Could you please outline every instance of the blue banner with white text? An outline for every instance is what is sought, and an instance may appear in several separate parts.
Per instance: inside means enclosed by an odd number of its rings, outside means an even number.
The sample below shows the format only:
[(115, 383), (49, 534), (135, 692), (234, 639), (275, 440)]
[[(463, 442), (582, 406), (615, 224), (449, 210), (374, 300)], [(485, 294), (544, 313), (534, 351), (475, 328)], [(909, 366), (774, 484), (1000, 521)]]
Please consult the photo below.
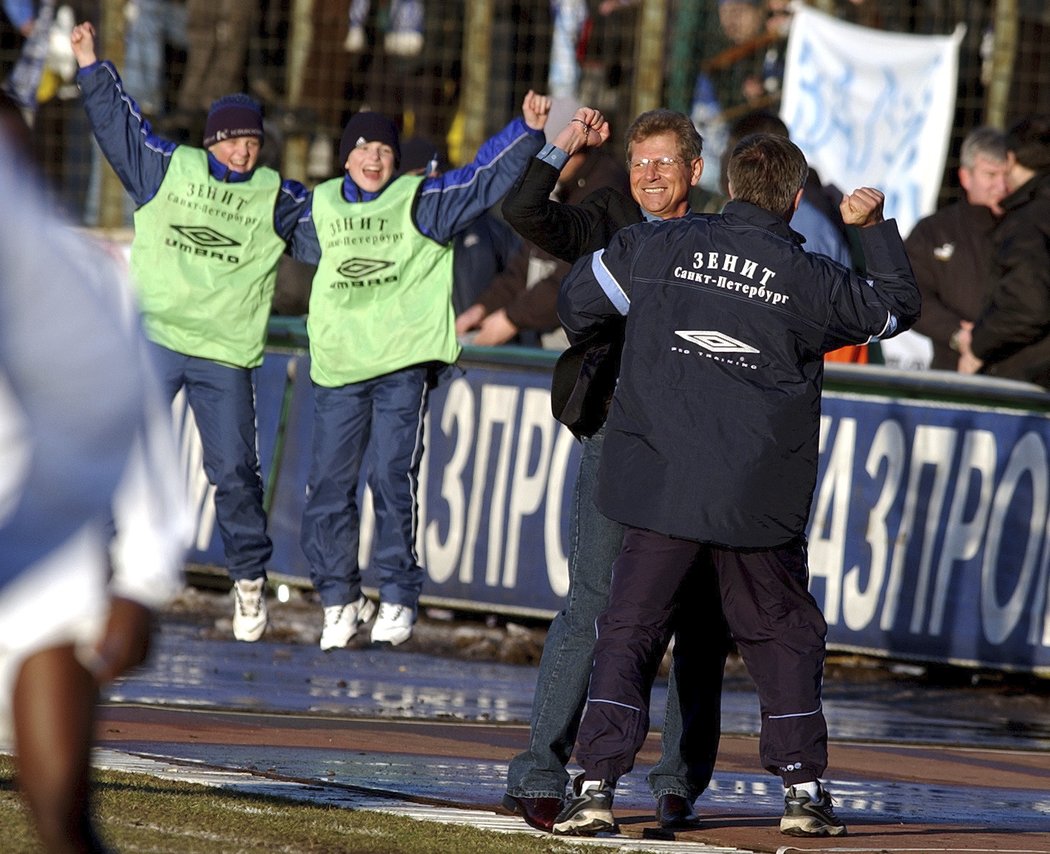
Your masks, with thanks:
[[(987, 396), (979, 380), (960, 390), (928, 371), (920, 389), (879, 368), (829, 367), (821, 421), (819, 469), (810, 527), (811, 588), (828, 620), (830, 646), (896, 657), (1050, 673), (1050, 541), (1050, 404), (1025, 387), (1015, 395), (1011, 386)], [(581, 446), (550, 414), (549, 389), (551, 360), (472, 357), (464, 358), (462, 373), (433, 392), (425, 441), (417, 547), (428, 576), (423, 601), (515, 615), (549, 616), (561, 608), (568, 586), (569, 513)], [(259, 376), (259, 413), (274, 549), (272, 573), (308, 581), (309, 570), (297, 540), (309, 464), (312, 402), (306, 355), (274, 353)], [(363, 485), (361, 561), (366, 589), (374, 586), (367, 569), (373, 521), (369, 497)], [(213, 551), (195, 556), (201, 563), (222, 564)]]

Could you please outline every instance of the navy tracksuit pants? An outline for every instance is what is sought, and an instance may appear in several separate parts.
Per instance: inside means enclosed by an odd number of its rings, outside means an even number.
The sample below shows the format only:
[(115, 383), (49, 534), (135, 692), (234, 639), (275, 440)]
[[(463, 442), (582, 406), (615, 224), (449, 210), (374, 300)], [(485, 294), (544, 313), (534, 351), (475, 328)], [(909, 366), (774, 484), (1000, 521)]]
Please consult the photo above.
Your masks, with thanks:
[(179, 353), (151, 342), (150, 353), (169, 404), (180, 389), (184, 389), (200, 435), (205, 473), (215, 489), (214, 499), (216, 518), (223, 543), (228, 572), (233, 581), (265, 578), (265, 568), (272, 552), (272, 544), (266, 530), (267, 521), (263, 500), (264, 492), (259, 468), (253, 371)]
[(324, 607), (352, 603), (361, 596), (360, 543), (359, 478), (368, 451), (368, 483), (372, 491), (376, 525), (375, 542), (370, 567), (376, 572), (381, 602), (416, 608), (426, 571), (418, 563), (415, 544), (418, 525), (418, 475), (423, 452), (423, 431), (429, 396), (429, 370), (425, 367), (410, 367), (369, 380), (333, 388), (314, 385), (314, 422), (308, 491), (299, 540), (310, 565), (311, 580)]
[[(577, 758), (587, 779), (615, 781), (630, 770), (648, 732), (650, 691), (661, 659), (674, 628), (715, 618), (712, 600), (718, 595), (727, 625), (758, 691), (761, 709), (760, 757), (763, 767), (790, 785), (820, 778), (827, 766), (827, 729), (821, 706), (821, 685), (825, 652), (826, 621), (807, 587), (808, 571), (804, 539), (771, 549), (730, 549), (676, 538), (636, 528), (627, 528), (621, 552), (614, 565), (609, 604), (597, 620), (598, 635), (587, 706), (578, 737)], [(703, 662), (702, 650), (688, 648), (704, 635), (678, 632), (675, 649), (679, 685), (704, 678), (703, 673), (690, 673), (690, 661)]]

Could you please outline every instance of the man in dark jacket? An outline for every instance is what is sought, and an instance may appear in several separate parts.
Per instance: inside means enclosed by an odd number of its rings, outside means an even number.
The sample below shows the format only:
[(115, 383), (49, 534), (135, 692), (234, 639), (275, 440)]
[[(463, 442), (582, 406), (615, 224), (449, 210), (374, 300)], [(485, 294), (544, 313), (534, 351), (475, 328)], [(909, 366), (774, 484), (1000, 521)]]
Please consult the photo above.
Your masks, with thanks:
[(933, 350), (931, 369), (957, 371), (959, 358), (959, 338), (979, 316), (993, 282), (994, 245), (993, 233), (1002, 211), (1000, 203), (1006, 194), (1007, 153), (1005, 135), (995, 128), (981, 127), (968, 134), (961, 147), (958, 174), (966, 198), (942, 208), (919, 221), (908, 236), (905, 244), (923, 299), (923, 314), (913, 329), (931, 339)]
[[(867, 343), (906, 330), (919, 315), (920, 298), (895, 222), (882, 222), (883, 193), (865, 187), (842, 199), (843, 222), (859, 227), (868, 272), (865, 278), (819, 254), (805, 252), (788, 223), (801, 198), (808, 167), (800, 149), (782, 137), (757, 133), (738, 142), (729, 165), (730, 202), (721, 216), (697, 216), (623, 229), (605, 251), (580, 260), (563, 285), (559, 312), (570, 339), (578, 339), (612, 318), (629, 316), (619, 378), (610, 411), (596, 494), (600, 511), (627, 526), (623, 546), (614, 566), (609, 605), (598, 619), (595, 659), (575, 757), (585, 771), (575, 782), (576, 795), (555, 822), (554, 833), (591, 835), (615, 827), (611, 801), (617, 780), (629, 771), (649, 729), (648, 700), (656, 669), (679, 615), (693, 617), (704, 606), (705, 582), (716, 579), (727, 624), (758, 690), (762, 716), (760, 751), (763, 766), (784, 781), (786, 805), (780, 831), (799, 836), (843, 835), (846, 831), (819, 780), (827, 765), (827, 729), (820, 704), (827, 623), (809, 589), (805, 534), (816, 477), (824, 353), (845, 345)], [(679, 633), (675, 650), (680, 657), (706, 654), (703, 648), (683, 647), (694, 638)]]
[[(563, 355), (555, 369), (553, 398), (594, 370), (606, 383), (592, 383), (587, 393), (575, 429), (584, 441), (572, 508), (567, 604), (551, 624), (541, 660), (531, 719), (529, 748), (511, 760), (504, 806), (522, 815), (531, 826), (550, 831), (560, 810), (569, 775), (566, 770), (585, 703), (595, 641), (594, 620), (607, 603), (612, 564), (620, 550), (624, 528), (596, 511), (593, 492), (604, 432), (601, 428), (617, 370), (624, 323), (614, 320), (592, 338)], [(581, 107), (557, 136), (534, 157), (502, 205), (506, 218), (525, 238), (567, 262), (607, 245), (619, 227), (643, 221), (679, 217), (688, 212), (688, 193), (702, 175), (702, 141), (688, 117), (667, 109), (642, 113), (626, 132), (631, 198), (610, 186), (598, 189), (577, 205), (563, 204), (550, 199), (564, 162), (584, 148), (601, 146), (609, 137), (608, 125), (599, 111)], [(682, 648), (704, 648), (704, 655), (690, 658), (686, 674), (677, 658), (670, 674), (661, 759), (648, 776), (663, 827), (694, 826), (698, 820), (691, 805), (709, 784), (717, 754), (720, 731), (720, 686), (729, 643), (714, 585), (700, 607), (678, 629), (679, 634), (694, 633), (698, 636)], [(693, 734), (689, 740), (682, 739), (683, 729)]]
[(995, 233), (995, 279), (990, 296), (970, 335), (961, 335), (959, 370), (966, 373), (980, 372), (1002, 377), (1033, 382), (1050, 389), (1050, 117), (1043, 116), (1023, 120), (1012, 128), (1008, 136), (1008, 195), (1002, 202), (1004, 216)]

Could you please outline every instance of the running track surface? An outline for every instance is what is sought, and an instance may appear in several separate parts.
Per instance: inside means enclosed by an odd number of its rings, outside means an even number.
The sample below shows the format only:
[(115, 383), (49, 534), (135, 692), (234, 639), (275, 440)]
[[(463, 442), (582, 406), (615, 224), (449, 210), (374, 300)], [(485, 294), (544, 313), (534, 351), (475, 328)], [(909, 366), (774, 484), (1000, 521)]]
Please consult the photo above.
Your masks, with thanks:
[[(363, 644), (325, 655), (312, 643), (236, 643), (182, 619), (163, 620), (149, 665), (112, 687), (99, 714), (97, 764), (253, 791), (516, 832), (536, 832), (500, 808), (508, 760), (527, 745), (527, 722), (536, 675), (535, 667), (452, 660), (425, 654), (425, 642), (415, 639), (399, 649), (379, 649)], [(729, 677), (724, 695), (722, 740), (715, 780), (696, 805), (705, 825), (699, 830), (669, 834), (655, 827), (645, 773), (658, 757), (659, 741), (651, 735), (634, 771), (620, 782), (615, 802), (621, 835), (593, 843), (625, 850), (700, 852), (1017, 852), (1050, 852), (1050, 699), (1046, 695), (990, 701), (965, 688), (941, 689), (890, 684), (825, 686), (825, 706), (831, 732), (830, 765), (825, 778), (850, 835), (831, 840), (794, 840), (777, 832), (783, 797), (778, 780), (757, 766), (757, 702), (746, 677)], [(654, 728), (660, 725), (664, 689), (659, 685), (653, 696)]]

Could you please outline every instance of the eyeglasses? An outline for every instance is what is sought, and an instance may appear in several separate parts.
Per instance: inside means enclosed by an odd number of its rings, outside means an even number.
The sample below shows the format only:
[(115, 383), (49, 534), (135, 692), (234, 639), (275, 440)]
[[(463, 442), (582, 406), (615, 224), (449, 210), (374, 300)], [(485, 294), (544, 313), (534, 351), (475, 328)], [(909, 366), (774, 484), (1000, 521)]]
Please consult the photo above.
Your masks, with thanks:
[(671, 171), (676, 165), (685, 162), (681, 159), (664, 156), (657, 158), (640, 158), (629, 162), (628, 164), (630, 171), (642, 171), (651, 165), (655, 168), (658, 173), (665, 174)]

